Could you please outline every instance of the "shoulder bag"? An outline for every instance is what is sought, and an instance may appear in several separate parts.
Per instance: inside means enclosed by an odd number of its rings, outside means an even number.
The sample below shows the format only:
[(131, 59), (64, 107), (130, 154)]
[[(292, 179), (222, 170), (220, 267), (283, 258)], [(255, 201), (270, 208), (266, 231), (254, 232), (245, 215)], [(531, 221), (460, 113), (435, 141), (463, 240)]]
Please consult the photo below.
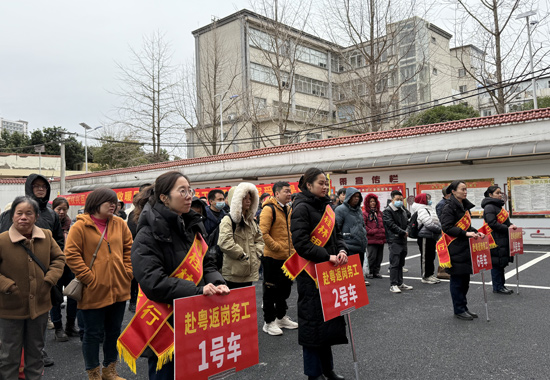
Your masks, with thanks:
[[(75, 278), (64, 288), (63, 295), (64, 295), (77, 301), (77, 302), (81, 301), (84, 285), (79, 279)], [(102, 234), (98, 244), (96, 248), (89, 268), (91, 269), (96, 258), (99, 249), (104, 238), (105, 233), (109, 225), (107, 224)]]
[[(51, 302), (53, 306), (58, 306), (62, 304), (63, 300), (63, 295), (60, 290), (56, 284), (54, 284), (51, 289), (50, 293), (51, 297)], [(41, 269), (46, 276), (47, 271), (46, 267), (42, 263), (27, 246), (26, 247), (21, 240), (20, 244), (31, 258)]]

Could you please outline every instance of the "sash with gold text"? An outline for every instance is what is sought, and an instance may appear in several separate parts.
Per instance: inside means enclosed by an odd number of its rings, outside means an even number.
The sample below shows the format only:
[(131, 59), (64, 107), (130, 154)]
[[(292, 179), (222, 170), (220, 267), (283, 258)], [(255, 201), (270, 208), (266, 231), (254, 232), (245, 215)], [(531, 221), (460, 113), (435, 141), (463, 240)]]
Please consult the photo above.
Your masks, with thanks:
[[(330, 238), (334, 228), (335, 218), (334, 210), (327, 204), (324, 214), (322, 216), (320, 221), (310, 235), (310, 241), (317, 246), (324, 247)], [(305, 259), (296, 252), (283, 263), (282, 269), (286, 276), (293, 280), (304, 270), (308, 273), (311, 278), (317, 283), (315, 263)]]
[[(135, 314), (129, 324), (120, 336), (117, 342), (117, 348), (120, 355), (134, 373), (136, 373), (136, 359), (149, 347), (158, 356), (157, 370), (161, 369), (164, 364), (172, 360), (174, 349), (174, 331), (168, 320), (173, 312), (172, 305), (155, 302), (148, 299), (139, 288), (139, 291)], [(170, 276), (171, 277), (192, 281), (198, 286), (203, 276), (203, 260), (206, 254), (208, 247), (201, 235), (197, 233), (193, 243), (184, 260)]]
[[(493, 230), (491, 229), (489, 225), (485, 222), (481, 228), (478, 231), (488, 236), (489, 244), (490, 248), (492, 249), (497, 247), (497, 245), (492, 235)], [(498, 212), (497, 218), (497, 222), (501, 224), (505, 224), (503, 223), (508, 219), (509, 215), (509, 214), (503, 207), (499, 213)]]
[[(439, 265), (444, 268), (450, 268), (451, 264), (450, 257), (448, 249), (449, 244), (456, 239), (456, 237), (452, 237), (443, 232), (441, 238), (437, 241), (436, 246), (436, 250), (438, 255), (439, 261)], [(467, 231), (471, 225), (471, 216), (469, 210), (465, 214), (455, 225), (464, 231)]]

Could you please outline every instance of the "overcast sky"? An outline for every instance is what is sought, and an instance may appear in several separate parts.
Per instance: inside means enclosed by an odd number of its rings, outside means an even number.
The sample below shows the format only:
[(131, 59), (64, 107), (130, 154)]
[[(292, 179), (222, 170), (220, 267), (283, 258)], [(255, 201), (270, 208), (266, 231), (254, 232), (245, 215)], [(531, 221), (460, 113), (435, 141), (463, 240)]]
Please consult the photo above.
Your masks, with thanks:
[[(144, 35), (148, 35), (157, 30), (166, 34), (166, 40), (172, 43), (175, 52), (173, 62), (180, 65), (193, 58), (194, 42), (191, 31), (208, 24), (213, 15), (221, 18), (243, 8), (251, 9), (249, 0), (205, 0), (201, 1), (179, 0), (101, 0), (90, 2), (74, 0), (1, 0), (0, 8), (0, 117), (12, 120), (27, 120), (31, 131), (42, 127), (61, 126), (73, 132), (84, 133), (79, 123), (84, 122), (93, 127), (101, 125), (117, 102), (116, 97), (108, 92), (116, 89), (116, 61), (124, 65), (130, 59), (129, 45), (139, 50)], [(453, 13), (439, 10), (430, 21), (452, 33), (452, 25), (449, 21)]]
[(70, 0), (54, 0), (10, 1), (0, 1), (0, 117), (12, 120), (27, 120), (31, 131), (42, 127), (61, 126), (71, 131), (83, 133), (79, 123), (84, 122), (91, 126), (99, 126), (116, 102), (116, 97), (108, 92), (116, 88), (116, 61), (123, 64), (129, 60), (129, 46), (139, 49), (144, 35), (148, 35), (157, 30), (166, 33), (166, 40), (174, 44), (174, 63), (182, 63), (193, 57), (194, 41), (191, 31), (210, 23), (212, 15), (223, 17), (243, 8), (248, 8), (249, 0), (214, 0), (198, 1), (176, 0), (102, 0), (90, 2)]

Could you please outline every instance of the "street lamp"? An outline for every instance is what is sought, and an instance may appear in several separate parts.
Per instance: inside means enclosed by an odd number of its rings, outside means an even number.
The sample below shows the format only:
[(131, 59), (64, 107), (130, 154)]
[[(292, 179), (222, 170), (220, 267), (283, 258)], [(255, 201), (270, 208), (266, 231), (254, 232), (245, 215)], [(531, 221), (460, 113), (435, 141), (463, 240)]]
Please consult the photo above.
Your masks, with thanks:
[(102, 128), (102, 126), (100, 126), (93, 128), (87, 125), (87, 124), (83, 122), (79, 124), (85, 129), (85, 172), (88, 173), (88, 165), (87, 146), (87, 130), (91, 130), (93, 131)]
[[(533, 57), (530, 34), (530, 25), (529, 17), (536, 15), (536, 11), (532, 10), (521, 14), (516, 17), (516, 19), (526, 18), (528, 38), (528, 42), (530, 58), (530, 63), (532, 75), (533, 98), (534, 104), (534, 109), (538, 109), (538, 105), (536, 87), (536, 82), (534, 68)], [(536, 21), (533, 21), (533, 25), (536, 24)]]
[[(220, 96), (220, 122), (221, 142), (221, 152), (223, 155), (224, 151), (224, 142), (223, 121), (223, 96), (230, 90), (226, 90), (225, 92), (219, 94), (215, 94), (215, 97)], [(236, 98), (240, 95), (233, 95), (228, 98), (232, 100)]]

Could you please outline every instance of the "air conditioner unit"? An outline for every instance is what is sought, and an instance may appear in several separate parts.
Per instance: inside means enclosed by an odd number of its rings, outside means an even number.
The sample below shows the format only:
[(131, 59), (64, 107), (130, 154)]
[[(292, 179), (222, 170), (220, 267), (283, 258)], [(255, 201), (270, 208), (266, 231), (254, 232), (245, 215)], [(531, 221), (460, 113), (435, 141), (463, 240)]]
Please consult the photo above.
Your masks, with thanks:
[(228, 115), (228, 120), (231, 121), (235, 121), (237, 119), (237, 115), (235, 114), (232, 114)]

